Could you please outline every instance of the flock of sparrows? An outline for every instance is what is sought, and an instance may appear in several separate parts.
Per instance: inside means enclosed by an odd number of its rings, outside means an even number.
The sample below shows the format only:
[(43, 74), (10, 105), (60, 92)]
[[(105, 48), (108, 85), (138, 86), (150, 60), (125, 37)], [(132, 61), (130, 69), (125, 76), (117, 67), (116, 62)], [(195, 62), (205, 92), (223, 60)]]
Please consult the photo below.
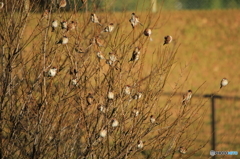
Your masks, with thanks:
[[(109, 53), (109, 59), (106, 59), (103, 55), (101, 51), (97, 51), (97, 57), (101, 60), (106, 60), (106, 64), (112, 65), (118, 60), (116, 54), (112, 52)], [(73, 30), (76, 28), (77, 24), (76, 22), (72, 21), (68, 24), (64, 19), (63, 21), (59, 23), (61, 24), (61, 28), (66, 30), (66, 32)], [(135, 62), (139, 60), (140, 56), (140, 52), (141, 46), (140, 48), (139, 46), (134, 48), (131, 58), (128, 62)], [(143, 24), (139, 21), (139, 17), (134, 13), (133, 12), (129, 21), (133, 29), (139, 24), (143, 26)], [(188, 90), (186, 94), (183, 95), (182, 104), (186, 106), (190, 101), (192, 97), (192, 90)], [(103, 43), (99, 37), (100, 36), (95, 36), (97, 37), (93, 37), (90, 41), (90, 46), (95, 44), (99, 47), (105, 46), (103, 44)], [(101, 33), (106, 32), (111, 33), (114, 29), (114, 25), (115, 24), (111, 23), (102, 29)], [(86, 102), (88, 106), (92, 105), (93, 104), (95, 100), (93, 96), (93, 94), (89, 93), (86, 97)], [(91, 22), (96, 24), (100, 26), (102, 26), (102, 24), (100, 23), (96, 14), (92, 13), (90, 19)], [(57, 68), (56, 67), (52, 67), (48, 72), (48, 77), (52, 77), (56, 76), (57, 72)], [(127, 85), (123, 87), (123, 93), (126, 95), (131, 95), (131, 86)], [(170, 44), (173, 40), (172, 36), (168, 35), (164, 37), (164, 41), (163, 45)], [(152, 30), (148, 28), (144, 30), (143, 34), (148, 37), (149, 37), (150, 41), (154, 40), (151, 38)], [(59, 44), (67, 44), (69, 40), (67, 36), (65, 35), (56, 43)], [(52, 22), (51, 26), (52, 28), (52, 32), (56, 31), (55, 30), (58, 26), (58, 22), (55, 18)], [(100, 131), (99, 136), (102, 138), (106, 137), (108, 132), (106, 128), (104, 128)], [(111, 120), (111, 126), (114, 128), (119, 126), (119, 121), (115, 118)], [(132, 97), (132, 99), (136, 99), (137, 100), (141, 98), (143, 94), (141, 93), (143, 92), (136, 92)], [(106, 97), (110, 100), (114, 100), (115, 96), (113, 91), (109, 91)], [(220, 83), (220, 89), (228, 84), (228, 80), (225, 78), (223, 78)], [(62, 8), (66, 7), (67, 3), (66, 0), (61, 0), (59, 4), (59, 9)], [(139, 114), (139, 110), (136, 108), (134, 108), (131, 114), (133, 117), (137, 117)], [(105, 112), (106, 108), (102, 105), (100, 104), (97, 108), (100, 112)], [(143, 141), (139, 140), (136, 147), (140, 149), (143, 148)], [(187, 151), (187, 149), (181, 146), (179, 150), (180, 153), (185, 154)], [(45, 11), (42, 16), (42, 18), (47, 18), (49, 13), (49, 10), (45, 10)], [(156, 120), (152, 114), (150, 117), (150, 123), (155, 124)], [(73, 78), (71, 82), (72, 85), (76, 86), (77, 84), (77, 79)], [(4, 5), (1, 1), (0, 4), (0, 9), (2, 9)]]

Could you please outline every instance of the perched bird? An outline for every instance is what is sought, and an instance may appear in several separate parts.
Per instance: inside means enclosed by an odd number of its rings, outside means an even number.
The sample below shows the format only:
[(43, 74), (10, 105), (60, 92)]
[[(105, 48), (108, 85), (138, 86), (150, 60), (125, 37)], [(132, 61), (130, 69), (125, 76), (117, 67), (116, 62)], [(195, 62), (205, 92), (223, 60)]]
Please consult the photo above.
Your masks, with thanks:
[(57, 43), (58, 44), (67, 44), (69, 40), (67, 36), (63, 36)]
[(224, 77), (221, 81), (220, 86), (220, 90), (224, 85), (225, 87), (228, 83), (228, 80), (225, 78)]
[(4, 6), (4, 3), (2, 2), (0, 2), (0, 8), (1, 10)]
[(59, 3), (59, 8), (63, 8), (66, 7), (67, 3), (66, 0), (61, 0)]
[(142, 140), (139, 140), (137, 144), (137, 148), (142, 149), (144, 145)]
[(56, 30), (54, 29), (58, 27), (58, 22), (55, 18), (52, 22), (52, 32), (53, 32)]
[(107, 96), (109, 100), (113, 100), (114, 98), (114, 93), (110, 91), (108, 92), (108, 96)]
[(144, 31), (144, 35), (150, 38), (150, 41), (153, 41), (151, 37), (151, 33), (152, 33), (151, 29), (145, 29)]
[(49, 13), (50, 13), (48, 9), (46, 9), (43, 13), (41, 17), (41, 19), (46, 18), (44, 19), (48, 19), (48, 17)]
[(172, 36), (168, 35), (164, 37), (164, 44), (163, 45), (171, 43), (172, 39)]
[(67, 31), (74, 30), (76, 27), (76, 22), (72, 21), (70, 21), (72, 22), (67, 25)]
[(86, 98), (87, 104), (88, 106), (92, 104), (93, 104), (94, 100), (94, 98), (92, 94), (90, 93), (89, 93)]
[(53, 68), (49, 69), (48, 73), (48, 77), (54, 77), (57, 73), (57, 68), (55, 67), (51, 67)]
[(102, 138), (106, 137), (107, 133), (107, 130), (105, 128), (101, 130), (99, 134), (101, 138), (102, 136)]
[(134, 52), (133, 50), (132, 56), (129, 62), (132, 61), (134, 61), (135, 62), (139, 60), (140, 52), (140, 48), (139, 47), (135, 47)]
[(79, 53), (85, 53), (85, 52), (82, 47), (77, 44), (76, 43), (75, 50), (78, 54)]
[(142, 96), (143, 95), (142, 92), (137, 92), (133, 97), (133, 99), (140, 99)]
[(90, 20), (94, 23), (96, 23), (101, 26), (102, 26), (99, 21), (97, 16), (95, 15), (97, 14), (92, 13), (91, 16)]
[(131, 93), (131, 87), (128, 85), (126, 85), (123, 90), (125, 95), (130, 95)]
[(117, 61), (117, 57), (115, 53), (109, 52), (109, 60), (113, 62), (113, 63)]
[(192, 90), (187, 90), (189, 91), (185, 94), (183, 96), (182, 104), (184, 105), (188, 103), (190, 100), (192, 96)]
[(99, 104), (97, 107), (98, 110), (104, 113), (105, 113), (106, 109), (103, 105)]
[(71, 81), (71, 83), (73, 86), (77, 86), (77, 78), (73, 78)]
[(119, 124), (118, 120), (114, 119), (112, 119), (111, 124), (112, 127), (117, 127)]
[(109, 66), (113, 65), (114, 62), (108, 59), (106, 60), (106, 64), (111, 65)]
[(137, 117), (139, 114), (139, 110), (136, 109), (138, 108), (134, 108), (131, 113), (131, 114), (133, 117)]
[(101, 51), (100, 51), (98, 52), (97, 53), (97, 57), (100, 59), (98, 60), (105, 59)]
[(96, 36), (95, 39), (95, 43), (96, 43), (98, 47), (103, 47), (104, 45), (104, 40), (103, 40), (98, 36)]
[(141, 25), (142, 25), (139, 20), (139, 17), (134, 14), (136, 13), (132, 13), (131, 18), (129, 21), (131, 24), (133, 29), (136, 27), (138, 23)]
[(180, 145), (179, 152), (182, 154), (186, 154), (187, 150), (187, 149), (181, 146)]
[(152, 124), (155, 123), (156, 120), (152, 114), (150, 117), (150, 121)]
[(111, 23), (107, 26), (106, 26), (102, 32), (112, 32), (114, 28), (114, 24), (112, 23)]
[(61, 23), (60, 21), (61, 25), (62, 30), (63, 29), (67, 29), (67, 23), (64, 19)]

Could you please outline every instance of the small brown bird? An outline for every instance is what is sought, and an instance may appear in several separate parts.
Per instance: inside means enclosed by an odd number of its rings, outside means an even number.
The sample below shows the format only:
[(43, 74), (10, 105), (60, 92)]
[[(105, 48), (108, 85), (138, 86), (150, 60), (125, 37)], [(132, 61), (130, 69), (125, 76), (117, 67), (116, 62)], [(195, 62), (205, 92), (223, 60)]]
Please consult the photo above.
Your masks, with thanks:
[(93, 104), (94, 100), (94, 98), (92, 94), (90, 92), (86, 98), (87, 104), (88, 106)]
[(104, 59), (105, 59), (101, 51), (99, 51), (98, 53), (97, 51), (97, 56), (99, 60)]
[(139, 60), (140, 54), (140, 48), (139, 47), (135, 47), (134, 52), (133, 50), (132, 56), (129, 62), (132, 61), (136, 62), (137, 61)]
[(0, 2), (0, 8), (1, 10), (4, 6), (4, 3), (2, 2)]
[(137, 144), (137, 148), (142, 149), (144, 146), (143, 141), (141, 140), (139, 140)]
[(129, 21), (131, 23), (133, 30), (137, 25), (138, 23), (143, 26), (144, 25), (140, 23), (139, 18), (139, 17), (134, 14), (136, 13), (132, 13), (131, 18)]
[(112, 23), (111, 23), (107, 26), (106, 26), (102, 32), (112, 32), (114, 28), (114, 24)]
[(185, 105), (188, 103), (189, 103), (190, 99), (191, 101), (192, 94), (192, 90), (187, 90), (189, 91), (185, 94), (183, 96), (182, 104)]
[(136, 109), (138, 108), (134, 108), (131, 113), (131, 116), (136, 117), (139, 115), (139, 110)]
[(67, 44), (69, 40), (68, 41), (68, 37), (64, 35), (57, 43), (58, 44)]
[(228, 80), (225, 78), (223, 78), (220, 83), (220, 89), (228, 84)]
[(133, 99), (140, 99), (142, 96), (143, 95), (142, 92), (137, 92), (133, 97)]
[(67, 3), (66, 0), (61, 0), (59, 3), (59, 8), (63, 8), (66, 7)]
[(49, 69), (48, 73), (48, 77), (52, 77), (56, 76), (57, 72), (57, 68), (55, 67), (51, 67), (53, 68)]
[(150, 121), (152, 124), (155, 123), (156, 120), (152, 114), (150, 117)]
[(61, 25), (62, 30), (63, 29), (67, 29), (67, 23), (64, 19), (61, 23), (60, 21)]
[(90, 20), (94, 23), (96, 23), (101, 26), (102, 26), (99, 21), (97, 16), (95, 15), (97, 14), (92, 13), (91, 16)]
[(76, 27), (76, 22), (72, 21), (70, 21), (72, 22), (67, 25), (67, 31), (74, 30)]
[(124, 90), (124, 94), (126, 95), (130, 95), (131, 93), (131, 87), (128, 85), (126, 85), (123, 90)]
[(151, 29), (145, 29), (144, 31), (144, 35), (150, 38), (150, 41), (154, 41), (153, 40), (151, 37), (151, 33), (152, 33)]
[(73, 86), (77, 86), (77, 78), (73, 78), (71, 81), (71, 83)]
[(49, 13), (50, 13), (48, 9), (46, 9), (43, 13), (41, 17), (41, 19), (45, 19), (43, 18), (48, 19), (48, 17)]
[(114, 119), (112, 119), (111, 124), (112, 127), (117, 127), (119, 124), (118, 120)]
[(111, 52), (109, 52), (109, 60), (113, 62), (113, 63), (117, 61), (117, 57), (115, 53)]
[(97, 107), (98, 110), (104, 113), (105, 113), (106, 109), (103, 105), (99, 104)]
[(58, 27), (58, 22), (55, 18), (52, 22), (52, 32), (53, 32), (56, 30), (54, 29)]
[(163, 45), (171, 43), (172, 39), (172, 36), (168, 35), (164, 37), (164, 44)]
[(186, 154), (187, 150), (187, 149), (181, 146), (180, 145), (179, 152), (182, 154)]
[(99, 134), (101, 138), (102, 137), (103, 138), (107, 136), (107, 132), (106, 128), (105, 128), (101, 130)]
[(108, 96), (107, 96), (109, 100), (113, 100), (114, 98), (114, 93), (111, 91), (109, 91), (108, 94)]

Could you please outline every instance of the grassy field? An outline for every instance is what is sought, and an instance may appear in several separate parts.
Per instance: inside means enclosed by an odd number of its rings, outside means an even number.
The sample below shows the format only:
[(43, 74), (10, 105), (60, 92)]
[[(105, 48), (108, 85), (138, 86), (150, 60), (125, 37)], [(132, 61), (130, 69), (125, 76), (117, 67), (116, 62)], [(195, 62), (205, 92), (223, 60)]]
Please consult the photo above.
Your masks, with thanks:
[[(23, 67), (18, 66), (21, 70), (14, 70), (17, 74), (23, 70), (25, 77), (29, 77), (30, 81), (22, 85), (22, 91), (16, 92), (21, 94), (15, 105), (21, 104), (28, 95), (21, 95), (23, 91), (31, 89), (27, 87), (36, 81), (36, 92), (33, 96), (36, 101), (47, 100), (46, 105), (52, 105), (41, 110), (47, 114), (46, 123), (48, 126), (48, 116), (53, 128), (47, 128), (46, 138), (50, 138), (50, 134), (56, 130), (57, 137), (61, 140), (61, 133), (65, 134), (65, 126), (78, 120), (79, 114), (79, 119), (92, 122), (91, 113), (95, 111), (92, 107), (85, 113), (79, 105), (84, 105), (85, 98), (89, 90), (94, 91), (100, 103), (106, 100), (105, 96), (114, 84), (116, 92), (121, 92), (122, 86), (127, 83), (133, 83), (150, 74), (153, 64), (162, 64), (159, 69), (168, 70), (167, 64), (172, 65), (169, 75), (163, 71), (163, 76), (156, 75), (152, 86), (143, 82), (141, 86), (137, 86), (135, 91), (146, 90), (144, 101), (137, 102), (146, 113), (142, 121), (143, 125), (139, 126), (139, 133), (144, 125), (145, 120), (151, 113), (164, 112), (169, 103), (171, 108), (166, 114), (158, 113), (162, 115), (171, 114), (171, 121), (178, 117), (181, 107), (182, 94), (190, 89), (194, 92), (190, 106), (192, 111), (202, 107), (196, 114), (189, 114), (180, 119), (180, 127), (188, 122), (188, 118), (194, 119), (200, 114), (202, 122), (202, 129), (198, 129), (201, 122), (190, 125), (184, 135), (184, 139), (180, 141), (187, 144), (188, 153), (181, 158), (186, 158), (207, 142), (205, 147), (189, 158), (205, 158), (209, 156), (211, 136), (211, 117), (210, 99), (203, 98), (203, 94), (216, 94), (229, 97), (226, 99), (217, 99), (215, 103), (216, 113), (216, 151), (240, 151), (239, 123), (240, 101), (233, 98), (240, 93), (238, 84), (240, 76), (240, 66), (237, 62), (240, 58), (238, 41), (240, 37), (240, 12), (236, 10), (194, 11), (165, 11), (153, 14), (145, 12), (137, 13), (144, 27), (138, 25), (133, 31), (129, 23), (131, 12), (117, 13), (99, 13), (100, 21), (103, 26), (112, 22), (117, 25), (112, 34), (105, 33), (101, 35), (107, 44), (102, 51), (106, 57), (109, 51), (116, 51), (124, 65), (120, 67), (126, 70), (131, 67), (128, 73), (116, 72), (103, 62), (95, 63), (96, 57), (95, 53), (99, 48), (93, 45), (88, 54), (79, 54), (74, 51), (75, 45), (81, 45), (84, 49), (88, 47), (90, 39), (98, 33), (103, 28), (88, 23), (90, 14), (72, 14), (71, 19), (69, 13), (53, 14), (51, 18), (57, 18), (58, 20), (69, 19), (77, 21), (77, 31), (67, 32), (70, 43), (66, 46), (59, 46), (54, 44), (64, 35), (59, 29), (53, 33), (49, 32), (48, 36), (50, 40), (46, 44), (46, 66), (56, 65), (59, 69), (64, 66), (58, 76), (52, 80), (47, 79), (46, 99), (39, 99), (45, 87), (41, 82), (38, 87), (37, 75), (41, 74), (43, 62), (42, 53), (45, 48), (43, 42), (47, 24), (45, 20), (37, 26), (35, 34), (39, 31), (42, 35), (35, 39), (24, 48), (23, 63), (32, 58), (36, 59), (38, 63), (30, 62)], [(68, 71), (75, 66), (84, 76), (79, 76), (80, 90), (65, 87), (71, 78)], [(142, 45), (141, 56), (145, 56), (144, 62), (133, 65), (127, 61), (131, 58), (132, 47), (132, 41), (135, 46)], [(32, 14), (25, 32), (24, 40), (29, 37), (41, 15)], [(161, 84), (164, 77), (168, 77), (163, 90), (159, 91), (159, 97), (154, 95), (154, 86)], [(145, 28), (152, 28), (152, 41), (141, 35)], [(100, 124), (96, 123), (97, 131), (105, 123), (111, 122), (109, 118), (101, 121), (98, 113), (92, 116), (100, 119)], [(162, 46), (165, 35), (172, 35), (174, 41), (166, 46)], [(219, 90), (220, 81), (224, 77), (230, 80), (229, 85)], [(111, 107), (125, 103), (127, 99), (123, 98), (115, 103), (106, 102)], [(135, 156), (135, 158), (145, 158), (151, 150), (146, 150)], [(106, 81), (98, 84), (104, 78), (103, 73), (108, 74), (108, 78), (116, 82)], [(126, 127), (135, 122), (123, 117), (122, 121), (127, 122)], [(84, 140), (85, 136), (79, 139), (77, 135), (73, 134), (72, 139)], [(89, 71), (86, 77), (90, 76), (90, 80), (85, 79), (85, 70)], [(64, 131), (58, 131), (57, 123)], [(199, 136), (195, 141), (191, 142), (195, 135)], [(234, 156), (224, 156), (224, 158), (237, 158)], [(161, 149), (161, 145), (156, 144), (155, 148)], [(25, 75), (24, 69), (30, 67)], [(129, 110), (133, 108), (134, 104), (130, 104)], [(94, 67), (100, 69), (94, 73)], [(169, 123), (162, 123), (162, 128)], [(130, 111), (123, 110), (127, 115)], [(177, 54), (173, 59), (175, 50)], [(172, 91), (176, 93), (171, 97)], [(68, 63), (63, 63), (66, 58)], [(173, 158), (179, 158), (178, 154)], [(133, 76), (129, 77), (130, 71)], [(116, 139), (119, 134), (115, 133)], [(164, 120), (161, 115), (159, 119)], [(69, 135), (73, 132), (69, 130)], [(53, 155), (56, 150), (52, 150)], [(64, 97), (65, 93), (69, 96)], [(50, 99), (51, 95), (55, 98)], [(176, 130), (181, 129), (177, 126)], [(64, 107), (70, 105), (73, 107)]]

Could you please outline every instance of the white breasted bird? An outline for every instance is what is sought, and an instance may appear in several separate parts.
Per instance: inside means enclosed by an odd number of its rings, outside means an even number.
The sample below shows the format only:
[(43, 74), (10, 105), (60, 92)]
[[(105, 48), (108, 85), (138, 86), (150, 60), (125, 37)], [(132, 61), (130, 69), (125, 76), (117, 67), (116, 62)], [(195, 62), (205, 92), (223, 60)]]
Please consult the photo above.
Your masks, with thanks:
[(107, 132), (106, 128), (105, 128), (101, 130), (99, 134), (101, 138), (102, 137), (103, 138), (107, 136)]
[(112, 23), (111, 23), (107, 26), (106, 26), (102, 32), (112, 32), (114, 28), (114, 24)]
[(63, 20), (61, 23), (61, 28), (63, 29), (67, 29), (67, 21)]
[(135, 47), (134, 52), (133, 50), (132, 56), (129, 62), (132, 61), (134, 61), (135, 62), (139, 60), (140, 54), (140, 47)]
[(55, 18), (52, 22), (52, 26), (51, 24), (52, 28), (52, 32), (56, 31), (55, 30), (58, 26), (58, 22)]
[(116, 119), (112, 119), (111, 124), (112, 127), (117, 127), (119, 124), (118, 120)]
[(145, 146), (144, 145), (142, 140), (139, 140), (137, 144), (137, 148), (140, 149), (141, 149)]
[(52, 77), (56, 76), (57, 72), (57, 68), (55, 67), (51, 67), (53, 68), (49, 69), (48, 73), (48, 77)]
[(4, 3), (2, 2), (0, 2), (0, 8), (1, 10), (4, 6)]
[(132, 86), (126, 85), (123, 90), (125, 95), (130, 95), (131, 93), (131, 87)]
[(142, 92), (137, 92), (133, 97), (133, 99), (140, 99), (142, 96), (143, 95)]
[(152, 124), (155, 123), (156, 120), (152, 114), (150, 117), (150, 121)]
[(100, 59), (98, 60), (105, 59), (101, 51), (100, 51), (98, 52), (97, 53), (97, 57)]
[(92, 94), (90, 93), (89, 93), (86, 98), (87, 104), (88, 106), (92, 104), (93, 104), (94, 100), (94, 98)]
[(171, 43), (172, 39), (172, 36), (168, 35), (164, 37), (164, 44), (163, 45)]
[(108, 96), (107, 96), (109, 100), (113, 100), (114, 98), (114, 93), (111, 91), (109, 91), (108, 94)]
[(137, 117), (139, 114), (139, 110), (136, 108), (134, 108), (131, 113), (131, 114), (133, 117)]
[(220, 83), (220, 89), (228, 84), (228, 80), (225, 78), (223, 78)]
[(58, 44), (67, 44), (69, 40), (67, 36), (64, 35), (57, 43)]
[(179, 152), (182, 154), (186, 154), (187, 153), (187, 149), (185, 147), (181, 146), (180, 145)]
[(187, 90), (189, 91), (185, 94), (183, 96), (182, 104), (185, 105), (190, 102), (192, 95), (192, 90)]
[(94, 23), (96, 23), (101, 26), (102, 26), (99, 21), (97, 16), (95, 15), (97, 14), (92, 13), (91, 16), (90, 20)]
[(106, 109), (104, 105), (100, 104), (97, 106), (97, 108), (98, 110), (104, 113), (105, 113)]
[(139, 18), (139, 17), (134, 14), (136, 13), (132, 13), (131, 17), (129, 21), (130, 22), (133, 29), (136, 27), (138, 23), (143, 26), (144, 25), (140, 23)]
[(152, 32), (151, 29), (147, 28), (149, 29), (145, 29), (144, 31), (144, 35), (150, 38), (150, 41), (154, 41), (153, 40), (151, 37)]
[(71, 21), (72, 22), (67, 25), (67, 31), (70, 31), (75, 29), (77, 24), (75, 23), (77, 22)]
[(67, 3), (66, 0), (61, 0), (59, 3), (59, 8), (63, 8), (66, 7)]

